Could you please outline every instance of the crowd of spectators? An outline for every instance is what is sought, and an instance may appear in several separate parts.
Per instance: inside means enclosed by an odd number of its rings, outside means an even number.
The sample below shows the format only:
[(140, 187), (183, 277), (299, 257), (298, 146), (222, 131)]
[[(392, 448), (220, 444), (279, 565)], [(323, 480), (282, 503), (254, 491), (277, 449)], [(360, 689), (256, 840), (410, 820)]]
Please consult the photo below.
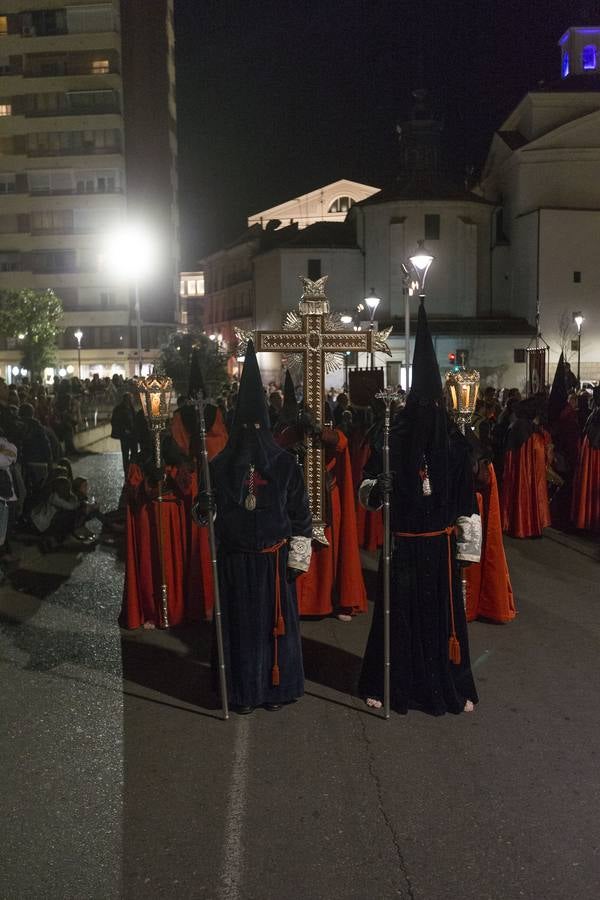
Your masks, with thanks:
[(17, 530), (38, 539), (42, 550), (52, 549), (69, 538), (81, 545), (95, 545), (94, 535), (86, 526), (86, 522), (100, 514), (95, 502), (88, 497), (88, 487), (85, 479), (73, 477), (69, 458), (79, 455), (74, 439), (78, 432), (97, 425), (99, 421), (110, 416), (111, 408), (126, 391), (126, 382), (118, 375), (102, 379), (95, 374), (92, 379), (62, 378), (56, 377), (50, 386), (24, 378), (18, 385), (8, 385), (0, 378), (0, 565), (5, 567), (14, 561), (11, 540)]

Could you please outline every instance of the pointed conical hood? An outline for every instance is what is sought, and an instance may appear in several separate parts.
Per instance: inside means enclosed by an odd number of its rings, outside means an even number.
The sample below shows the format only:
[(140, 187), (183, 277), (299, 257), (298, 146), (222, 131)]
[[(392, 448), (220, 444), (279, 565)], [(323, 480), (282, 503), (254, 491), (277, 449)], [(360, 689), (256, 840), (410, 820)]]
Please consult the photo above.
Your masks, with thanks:
[(566, 405), (568, 401), (568, 397), (565, 378), (564, 355), (561, 351), (548, 401), (547, 416), (548, 414), (548, 424), (551, 426), (557, 421), (563, 409)]
[(442, 399), (442, 384), (440, 372), (429, 328), (423, 301), (420, 302), (412, 368), (411, 388), (410, 392), (414, 399), (429, 401)]
[(206, 396), (206, 391), (200, 366), (200, 354), (198, 348), (193, 348), (192, 353), (190, 369), (188, 394), (192, 398), (198, 397), (199, 392), (204, 399)]
[(232, 432), (237, 431), (245, 424), (260, 423), (261, 427), (268, 430), (270, 426), (267, 404), (253, 342), (249, 340), (245, 356), (242, 375), (240, 383), (232, 428)]
[(298, 404), (296, 398), (295, 388), (293, 382), (289, 369), (286, 372), (284, 387), (284, 399), (282, 409), (278, 421), (279, 424), (287, 424), (296, 423), (298, 416)]

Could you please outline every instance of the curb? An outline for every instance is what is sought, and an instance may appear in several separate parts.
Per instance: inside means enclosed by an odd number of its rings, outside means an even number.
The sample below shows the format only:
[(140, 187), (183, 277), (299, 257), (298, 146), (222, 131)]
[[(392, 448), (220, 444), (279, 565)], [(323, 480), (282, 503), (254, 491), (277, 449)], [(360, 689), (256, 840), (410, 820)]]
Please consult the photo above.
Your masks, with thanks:
[(553, 528), (546, 528), (543, 533), (544, 537), (569, 548), (600, 563), (600, 542), (595, 542), (591, 539), (576, 535), (568, 534), (564, 533)]

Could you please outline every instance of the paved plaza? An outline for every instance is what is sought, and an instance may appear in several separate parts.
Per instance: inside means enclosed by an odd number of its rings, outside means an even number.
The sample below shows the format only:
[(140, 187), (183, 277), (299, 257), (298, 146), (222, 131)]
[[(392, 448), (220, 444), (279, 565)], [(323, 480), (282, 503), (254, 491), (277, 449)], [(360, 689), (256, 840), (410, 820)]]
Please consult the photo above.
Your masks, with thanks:
[[(474, 715), (435, 719), (415, 712), (383, 722), (352, 695), (368, 630), (367, 616), (346, 624), (333, 619), (303, 623), (307, 693), (301, 701), (280, 711), (222, 721), (210, 689), (209, 628), (122, 633), (117, 626), (124, 567), (118, 543), (100, 543), (93, 551), (40, 554), (35, 547), (24, 548), (21, 566), (0, 588), (0, 671), (2, 685), (0, 897), (9, 900), (94, 900), (165, 898), (249, 900), (334, 898), (440, 900), (596, 900), (600, 881), (599, 783), (600, 599), (598, 562), (548, 539), (507, 543), (519, 616), (506, 627), (476, 622), (469, 629), (480, 703)], [(110, 453), (85, 457), (75, 465), (106, 509), (117, 504), (121, 486), (120, 456)]]

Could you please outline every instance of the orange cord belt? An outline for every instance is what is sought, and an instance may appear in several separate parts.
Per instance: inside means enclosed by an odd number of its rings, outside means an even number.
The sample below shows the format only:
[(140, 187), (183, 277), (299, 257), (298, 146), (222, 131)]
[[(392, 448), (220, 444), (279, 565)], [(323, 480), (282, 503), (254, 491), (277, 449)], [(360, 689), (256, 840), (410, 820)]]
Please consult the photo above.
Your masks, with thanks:
[(452, 525), (442, 530), (424, 533), (393, 532), (394, 537), (411, 538), (422, 538), (435, 537), (446, 535), (447, 543), (448, 577), (451, 632), (449, 639), (449, 659), (454, 665), (459, 665), (461, 661), (461, 654), (460, 645), (456, 633), (453, 600), (452, 571), (452, 560), (451, 537), (455, 530)]
[(276, 556), (275, 565), (276, 580), (275, 578), (275, 602), (273, 635), (274, 643), (274, 662), (272, 670), (272, 686), (278, 686), (280, 682), (280, 672), (278, 662), (278, 637), (285, 635), (285, 622), (282, 614), (281, 599), (281, 590), (279, 568), (279, 551), (287, 541), (284, 539), (270, 547), (262, 549), (260, 552), (264, 554), (273, 552)]

